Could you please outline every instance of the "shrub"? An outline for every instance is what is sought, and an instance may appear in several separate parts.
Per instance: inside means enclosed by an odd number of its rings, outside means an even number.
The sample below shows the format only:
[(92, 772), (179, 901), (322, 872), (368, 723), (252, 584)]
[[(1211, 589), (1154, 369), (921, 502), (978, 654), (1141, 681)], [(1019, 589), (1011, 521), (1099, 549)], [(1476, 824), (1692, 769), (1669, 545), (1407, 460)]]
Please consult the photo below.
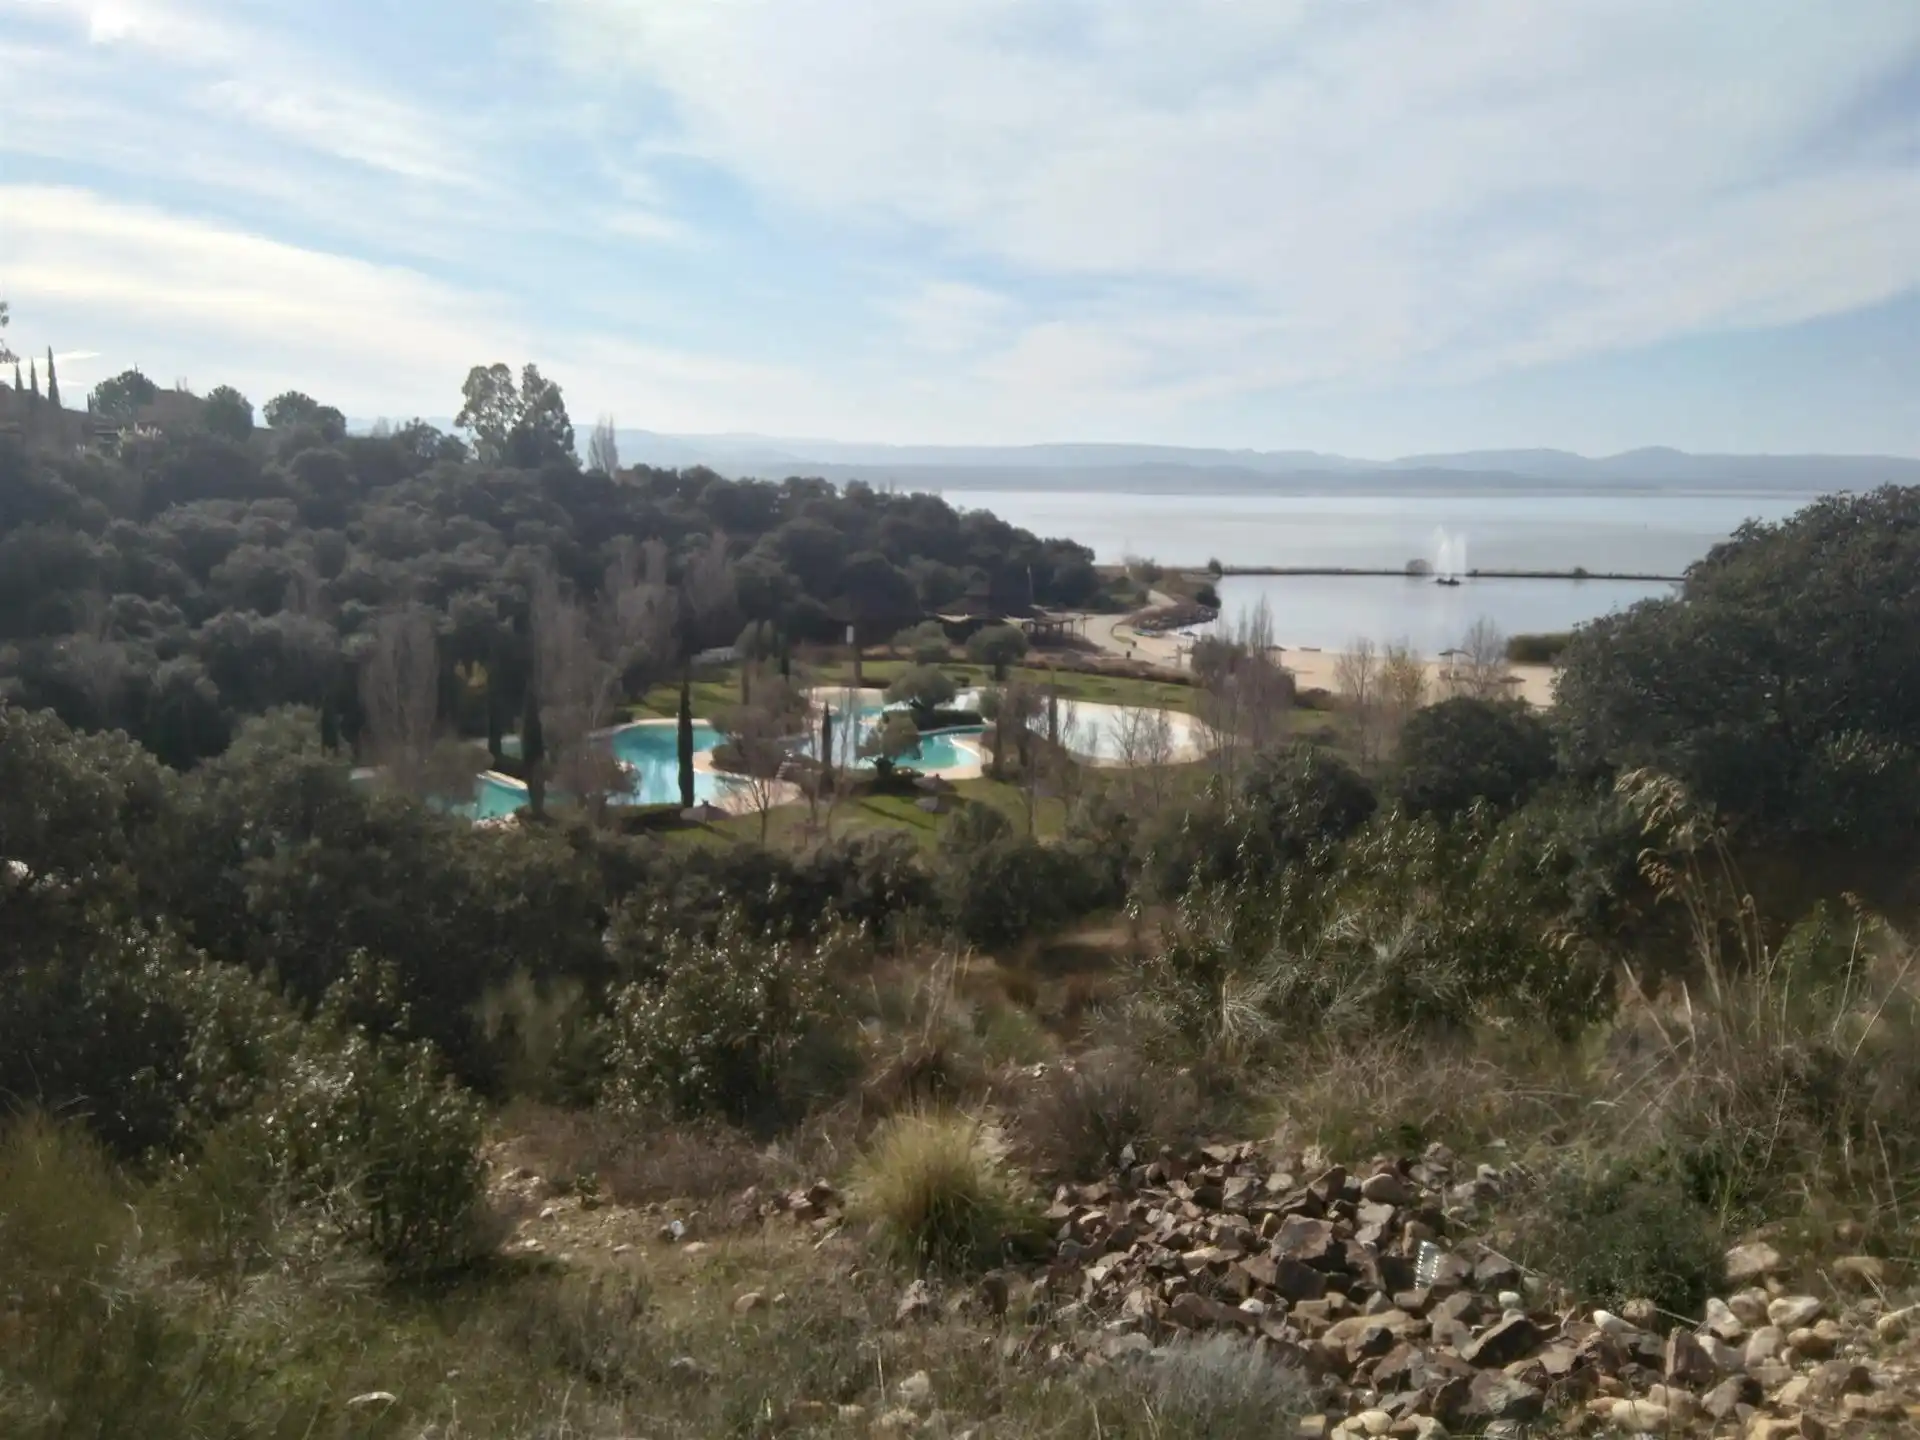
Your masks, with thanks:
[(760, 1127), (779, 1124), (803, 1107), (821, 1074), (807, 1062), (831, 1060), (835, 1042), (834, 1007), (825, 961), (817, 950), (751, 935), (737, 915), (712, 939), (674, 935), (659, 937), (657, 949), (622, 956), (634, 979), (613, 994), (607, 1099), (629, 1114), (658, 1107), (679, 1118), (719, 1116), (738, 1124)]
[(1022, 836), (1008, 836), (979, 847), (946, 854), (938, 886), (946, 913), (955, 931), (971, 943), (986, 948), (1006, 947), (1055, 928), (1087, 910), (1088, 897), (1098, 888), (1097, 863), (1067, 847), (1046, 845)]
[(951, 703), (957, 692), (954, 681), (935, 665), (916, 665), (901, 673), (888, 688), (886, 694), (889, 701), (908, 704), (916, 712), (934, 711)]
[(1453, 816), (1479, 801), (1501, 812), (1517, 807), (1555, 774), (1552, 735), (1544, 722), (1521, 703), (1462, 697), (1451, 698), (1417, 711), (1404, 725), (1399, 742), (1400, 795), (1410, 813)]
[(1102, 1049), (1052, 1069), (1022, 1104), (1019, 1123), (1022, 1140), (1040, 1168), (1067, 1178), (1086, 1180), (1097, 1179), (1120, 1167), (1128, 1146), (1143, 1159), (1183, 1140), (1197, 1118), (1197, 1102), (1189, 1081), (1148, 1068), (1126, 1051)]
[(998, 681), (1004, 681), (1009, 667), (1025, 656), (1029, 647), (1028, 635), (1016, 627), (1002, 624), (983, 628), (970, 637), (967, 643), (968, 658), (976, 664), (991, 667), (994, 677)]
[(896, 1114), (881, 1127), (857, 1169), (854, 1189), (860, 1211), (873, 1222), (878, 1240), (899, 1259), (919, 1267), (958, 1269), (996, 1266), (1012, 1252), (1027, 1253), (1044, 1233), (1037, 1206), (1006, 1162), (1000, 1137), (980, 1121), (952, 1111)]
[(1556, 663), (1572, 640), (1572, 632), (1549, 632), (1545, 633), (1515, 635), (1509, 638), (1506, 650), (1507, 659), (1514, 664), (1548, 665)]
[(1696, 1201), (1659, 1162), (1641, 1166), (1618, 1161), (1565, 1171), (1548, 1181), (1534, 1209), (1520, 1222), (1519, 1260), (1564, 1285), (1584, 1302), (1618, 1311), (1628, 1300), (1644, 1297), (1675, 1316), (1697, 1317), (1721, 1279), (1726, 1239), (1714, 1213)]
[(1293, 1434), (1300, 1420), (1316, 1408), (1313, 1387), (1304, 1374), (1273, 1359), (1251, 1340), (1217, 1333), (1203, 1338), (1179, 1337), (1124, 1371), (1123, 1385), (1157, 1421), (1152, 1432), (1164, 1440), (1263, 1440), (1267, 1437)]
[(938, 621), (928, 620), (896, 635), (892, 641), (893, 649), (905, 651), (916, 665), (938, 665), (951, 657), (951, 645), (943, 626)]

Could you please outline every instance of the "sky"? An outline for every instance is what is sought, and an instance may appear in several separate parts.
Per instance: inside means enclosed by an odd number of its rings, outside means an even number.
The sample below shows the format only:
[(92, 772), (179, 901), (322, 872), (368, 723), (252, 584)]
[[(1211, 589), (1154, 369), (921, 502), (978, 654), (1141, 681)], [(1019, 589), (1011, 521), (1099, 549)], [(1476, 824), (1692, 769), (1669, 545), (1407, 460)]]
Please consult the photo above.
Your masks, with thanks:
[(1505, 446), (1920, 454), (1920, 4), (1913, 0), (802, 0), (0, 0), (0, 286), (18, 353), (56, 352), (68, 400), (129, 366), (200, 391), (229, 382), (256, 400), (296, 387), (357, 417), (453, 414), (470, 365), (534, 361), (561, 384), (578, 426), (609, 413), (625, 428), (930, 443), (1104, 440), (1389, 455)]

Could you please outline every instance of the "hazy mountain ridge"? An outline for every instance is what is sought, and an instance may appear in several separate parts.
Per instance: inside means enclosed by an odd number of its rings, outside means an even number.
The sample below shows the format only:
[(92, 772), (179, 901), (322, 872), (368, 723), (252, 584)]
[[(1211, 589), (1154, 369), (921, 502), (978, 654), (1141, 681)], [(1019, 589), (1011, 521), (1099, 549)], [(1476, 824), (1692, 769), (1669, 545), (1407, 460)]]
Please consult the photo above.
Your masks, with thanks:
[(1501, 450), (1411, 456), (1382, 461), (1303, 451), (1274, 452), (1120, 444), (1050, 444), (1027, 446), (896, 446), (741, 435), (683, 436), (627, 429), (617, 433), (625, 461), (669, 466), (706, 465), (724, 474), (775, 477), (796, 473), (939, 488), (1113, 490), (1155, 493), (1349, 489), (1358, 483), (1414, 488), (1524, 489), (1573, 484), (1670, 488), (1677, 485), (1817, 491), (1870, 488), (1883, 483), (1920, 483), (1920, 458), (1871, 456), (1694, 454), (1655, 446), (1597, 458), (1555, 449)]
[[(796, 475), (928, 489), (1111, 491), (1153, 494), (1345, 491), (1365, 484), (1373, 493), (1564, 489), (1572, 487), (1750, 489), (1807, 493), (1869, 489), (1882, 484), (1920, 484), (1920, 458), (1895, 456), (1695, 454), (1665, 447), (1646, 447), (1600, 458), (1549, 448), (1434, 453), (1378, 460), (1300, 450), (1274, 451), (1113, 443), (1062, 442), (1021, 446), (896, 445), (749, 434), (675, 434), (622, 428), (616, 432), (622, 461), (671, 469), (705, 466), (730, 477), (784, 478)], [(450, 419), (431, 422), (450, 429)]]

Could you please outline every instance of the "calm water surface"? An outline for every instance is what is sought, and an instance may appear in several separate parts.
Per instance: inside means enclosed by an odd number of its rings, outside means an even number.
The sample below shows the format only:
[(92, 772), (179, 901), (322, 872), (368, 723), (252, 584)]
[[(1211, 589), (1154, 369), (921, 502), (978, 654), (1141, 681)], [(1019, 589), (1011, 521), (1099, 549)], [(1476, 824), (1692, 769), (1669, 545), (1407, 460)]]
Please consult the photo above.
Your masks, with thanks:
[(1170, 565), (1200, 566), (1213, 557), (1230, 566), (1326, 566), (1397, 569), (1413, 558), (1435, 559), (1436, 532), (1442, 529), (1464, 541), (1468, 566), (1496, 569), (1543, 569), (1678, 574), (1749, 518), (1781, 520), (1807, 504), (1815, 495), (1669, 492), (1394, 494), (1172, 495), (954, 490), (945, 497), (954, 506), (987, 510), (1043, 536), (1067, 537), (1091, 547), (1103, 564), (1140, 554)]
[(1229, 577), (1220, 583), (1223, 623), (1229, 626), (1264, 600), (1272, 616), (1275, 642), (1285, 647), (1342, 651), (1357, 637), (1381, 643), (1407, 642), (1418, 652), (1431, 657), (1457, 645), (1476, 622), (1486, 618), (1507, 635), (1565, 630), (1644, 599), (1673, 595), (1674, 585), (1639, 582), (1466, 579), (1457, 587), (1441, 587), (1429, 580), (1395, 577)]
[[(1199, 566), (1214, 558), (1228, 566), (1402, 568), (1411, 558), (1443, 563), (1443, 546), (1459, 569), (1541, 569), (1679, 575), (1747, 520), (1781, 521), (1817, 497), (1813, 494), (1627, 490), (1607, 491), (1190, 495), (953, 489), (946, 498), (958, 507), (985, 509), (1043, 536), (1066, 536), (1091, 547), (1103, 564), (1140, 554), (1170, 565)], [(1645, 599), (1674, 593), (1667, 583), (1469, 579), (1456, 589), (1404, 577), (1231, 577), (1222, 584), (1223, 620), (1228, 624), (1263, 599), (1273, 614), (1275, 639), (1286, 647), (1338, 650), (1358, 636), (1384, 642), (1405, 640), (1429, 656), (1451, 647), (1482, 617), (1510, 634), (1563, 630)]]

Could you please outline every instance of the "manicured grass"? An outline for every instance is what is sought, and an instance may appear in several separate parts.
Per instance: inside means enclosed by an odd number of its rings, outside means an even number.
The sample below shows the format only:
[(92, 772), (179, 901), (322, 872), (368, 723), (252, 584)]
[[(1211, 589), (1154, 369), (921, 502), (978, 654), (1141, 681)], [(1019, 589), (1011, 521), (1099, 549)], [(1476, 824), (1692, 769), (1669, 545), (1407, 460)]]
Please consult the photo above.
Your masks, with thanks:
[[(896, 829), (908, 834), (923, 848), (934, 847), (950, 814), (934, 814), (917, 808), (918, 795), (865, 795), (844, 799), (830, 817), (831, 835), (841, 837), (884, 829)], [(750, 814), (662, 833), (669, 844), (684, 846), (758, 844), (761, 832), (759, 814)], [(1017, 785), (983, 778), (956, 782), (956, 797), (989, 805), (1005, 814), (1018, 832), (1026, 830), (1026, 799)], [(808, 841), (809, 815), (806, 803), (777, 806), (768, 815), (767, 844), (776, 848), (795, 848)], [(1044, 840), (1058, 835), (1064, 825), (1067, 803), (1056, 797), (1041, 797), (1035, 804), (1035, 835)], [(819, 814), (821, 826), (829, 824), (828, 806), (821, 804)]]
[[(1025, 664), (1011, 671), (1009, 677), (1040, 688), (1055, 684), (1064, 698), (1107, 704), (1191, 712), (1195, 693), (1191, 686)], [(991, 687), (996, 684), (990, 668), (957, 661), (940, 665), (960, 689)], [(862, 664), (862, 680), (871, 687), (882, 688), (912, 665), (906, 660), (867, 660)], [(853, 670), (850, 660), (821, 668), (817, 684), (850, 684)]]
[[(723, 670), (703, 672), (694, 677), (691, 689), (692, 710), (695, 717), (713, 720), (722, 712), (740, 703), (738, 667), (729, 667)], [(638, 720), (677, 717), (680, 687), (676, 681), (656, 685), (639, 700), (626, 707), (629, 719)]]

